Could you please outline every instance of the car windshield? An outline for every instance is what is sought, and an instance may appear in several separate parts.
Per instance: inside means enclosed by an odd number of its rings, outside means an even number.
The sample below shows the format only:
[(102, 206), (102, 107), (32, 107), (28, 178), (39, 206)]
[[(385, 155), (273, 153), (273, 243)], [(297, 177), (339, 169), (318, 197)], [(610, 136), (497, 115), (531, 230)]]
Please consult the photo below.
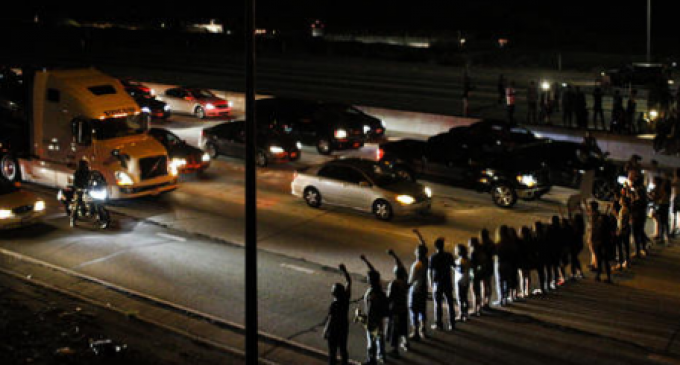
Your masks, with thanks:
[(375, 163), (362, 169), (377, 186), (382, 187), (388, 186), (398, 182), (401, 180), (393, 172), (384, 168), (380, 164)]
[(19, 189), (12, 184), (8, 182), (2, 181), (0, 181), (0, 195), (4, 195), (9, 194), (18, 190)]
[(206, 98), (212, 98), (216, 96), (210, 91), (206, 89), (192, 89), (191, 91), (190, 89), (190, 94), (195, 98), (199, 99)]
[(111, 118), (99, 120), (92, 120), (92, 126), (96, 140), (104, 140), (142, 134), (145, 129), (139, 114), (135, 116), (131, 116), (116, 118)]

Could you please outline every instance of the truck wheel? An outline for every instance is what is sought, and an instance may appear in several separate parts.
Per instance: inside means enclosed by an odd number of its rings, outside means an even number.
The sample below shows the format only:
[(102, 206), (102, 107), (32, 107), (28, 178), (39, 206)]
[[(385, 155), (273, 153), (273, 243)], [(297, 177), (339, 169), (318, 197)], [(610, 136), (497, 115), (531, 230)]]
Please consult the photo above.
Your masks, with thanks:
[(16, 158), (9, 154), (3, 156), (0, 160), (0, 173), (3, 178), (12, 183), (21, 181), (21, 176), (20, 167)]
[(512, 187), (507, 184), (501, 183), (493, 187), (491, 193), (493, 202), (498, 206), (504, 208), (510, 208), (515, 204), (517, 200), (517, 196), (516, 191)]
[(320, 138), (317, 142), (317, 150), (320, 154), (325, 155), (330, 155), (332, 152), (332, 146), (330, 140), (329, 140), (325, 138)]
[(390, 221), (393, 216), (393, 211), (390, 203), (382, 199), (374, 201), (373, 208), (373, 212), (376, 217), (381, 220), (386, 221)]
[(304, 199), (309, 207), (317, 208), (321, 206), (321, 195), (317, 189), (313, 187), (309, 187), (305, 189), (304, 194)]
[(205, 111), (203, 107), (197, 107), (194, 113), (197, 118), (201, 119), (205, 119), (206, 115), (205, 116)]
[(257, 155), (256, 156), (256, 165), (259, 167), (266, 167), (268, 164), (268, 160), (266, 155), (264, 151), (258, 151)]

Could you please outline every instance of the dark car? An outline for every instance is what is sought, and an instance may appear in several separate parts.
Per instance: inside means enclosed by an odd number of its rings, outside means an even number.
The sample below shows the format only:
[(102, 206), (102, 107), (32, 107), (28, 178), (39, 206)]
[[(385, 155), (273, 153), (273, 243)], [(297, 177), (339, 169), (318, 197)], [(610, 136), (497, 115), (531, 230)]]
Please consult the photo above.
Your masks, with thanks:
[(120, 80), (123, 85), (125, 90), (138, 104), (142, 112), (152, 119), (166, 119), (170, 117), (171, 113), (171, 108), (165, 103), (155, 98), (151, 92), (150, 88), (138, 82), (127, 79), (122, 79)]
[(180, 173), (203, 173), (210, 165), (211, 159), (209, 154), (196, 147), (190, 145), (173, 133), (163, 128), (151, 128), (147, 133), (163, 144), (167, 151), (171, 162), (171, 167), (175, 169)]
[(668, 82), (668, 80), (672, 78), (671, 69), (662, 64), (652, 63), (632, 63), (616, 69), (606, 71), (606, 75), (609, 77), (611, 85), (615, 87), (620, 87), (637, 86), (641, 87), (659, 83), (663, 84)]
[[(241, 158), (245, 158), (245, 121), (236, 121), (219, 124), (203, 130), (199, 144), (213, 159), (219, 155), (223, 155)], [(264, 167), (271, 163), (283, 163), (297, 160), (301, 157), (300, 144), (289, 135), (270, 128), (260, 126), (258, 129), (257, 144), (258, 149), (256, 157), (257, 166)]]
[[(315, 146), (321, 154), (327, 155), (336, 150), (357, 149), (362, 147), (366, 139), (365, 127), (372, 123), (377, 123), (377, 119), (369, 116), (355, 109), (350, 109), (340, 104), (334, 104), (293, 99), (271, 98), (256, 101), (257, 114), (260, 121), (290, 135), (302, 144)], [(384, 129), (379, 133), (384, 133)]]
[(147, 86), (140, 82), (130, 78), (121, 78), (119, 80), (127, 92), (132, 95), (134, 94), (137, 95), (137, 94), (153, 96), (153, 93), (151, 88)]
[(588, 149), (580, 143), (549, 140), (523, 146), (515, 150), (515, 155), (521, 159), (539, 161), (548, 167), (551, 183), (556, 186), (579, 189), (582, 178), (586, 171), (594, 170), (593, 195), (599, 200), (612, 200), (615, 191), (620, 190), (622, 186), (619, 182), (619, 177), (626, 176), (622, 165), (616, 164), (609, 160), (599, 151), (593, 151)]
[(451, 138), (462, 142), (470, 146), (476, 146), (485, 152), (501, 152), (509, 150), (517, 146), (538, 141), (539, 139), (535, 134), (528, 129), (518, 125), (510, 124), (506, 121), (496, 120), (485, 120), (466, 126), (450, 128), (449, 133)]
[(538, 199), (549, 191), (551, 187), (547, 169), (538, 161), (529, 161), (517, 159), (513, 151), (500, 153), (486, 152), (477, 146), (471, 146), (460, 135), (445, 133), (430, 138), (426, 141), (409, 140), (409, 139), (381, 144), (379, 151), (380, 162), (391, 168), (404, 179), (414, 180), (421, 176), (491, 193), (493, 202), (500, 207), (508, 208), (513, 206), (519, 198), (525, 200)]

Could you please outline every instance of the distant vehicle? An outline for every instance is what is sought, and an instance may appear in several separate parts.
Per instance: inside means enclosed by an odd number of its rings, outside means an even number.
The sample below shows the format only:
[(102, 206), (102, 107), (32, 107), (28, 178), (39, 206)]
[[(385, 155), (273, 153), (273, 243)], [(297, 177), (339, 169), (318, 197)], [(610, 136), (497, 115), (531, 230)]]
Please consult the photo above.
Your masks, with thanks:
[(449, 129), (449, 135), (452, 140), (459, 141), (469, 146), (477, 147), (482, 152), (486, 153), (507, 151), (517, 146), (529, 143), (533, 143), (539, 140), (533, 132), (526, 128), (518, 125), (512, 125), (503, 120), (485, 120), (466, 126), (456, 127)]
[(645, 87), (653, 84), (666, 83), (672, 78), (671, 69), (665, 65), (660, 63), (632, 63), (618, 68), (609, 70), (604, 73), (609, 79), (610, 85), (616, 87), (625, 87), (632, 86)]
[(18, 184), (11, 183), (5, 180), (0, 177), (0, 230), (16, 228), (31, 225), (38, 222), (45, 214), (46, 207), (45, 202), (34, 194), (30, 192), (20, 189)]
[(418, 177), (424, 177), (443, 180), (447, 182), (491, 193), (492, 201), (499, 207), (508, 208), (513, 207), (518, 198), (525, 200), (538, 199), (549, 191), (551, 187), (547, 170), (540, 162), (522, 160), (515, 157), (515, 152), (507, 151), (500, 153), (482, 151), (481, 147), (471, 145), (464, 135), (445, 133), (428, 138), (428, 142), (408, 139), (381, 144), (378, 153), (378, 158), (383, 165), (390, 168), (402, 178), (413, 181)]
[(232, 108), (232, 103), (217, 96), (208, 89), (196, 88), (177, 87), (168, 89), (162, 94), (157, 96), (159, 100), (166, 102), (174, 113), (178, 113), (191, 114), (201, 119), (212, 117), (226, 117), (230, 115)]
[(211, 158), (209, 154), (196, 147), (190, 145), (173, 133), (163, 128), (151, 128), (148, 133), (162, 144), (168, 152), (171, 169), (176, 169), (178, 173), (202, 173), (210, 166)]
[(296, 172), (291, 186), (293, 195), (303, 198), (310, 207), (317, 208), (324, 204), (342, 206), (373, 213), (379, 220), (389, 220), (394, 216), (405, 215), (418, 212), (428, 212), (431, 208), (432, 191), (427, 187), (417, 183), (401, 179), (389, 170), (374, 161), (352, 158), (331, 161), (319, 166), (304, 169)]
[[(235, 121), (220, 124), (203, 130), (199, 144), (203, 150), (207, 152), (211, 158), (215, 158), (220, 155), (245, 158), (245, 121)], [(256, 157), (257, 166), (264, 167), (271, 163), (284, 163), (298, 160), (301, 157), (300, 144), (289, 135), (276, 130), (263, 127), (260, 127), (258, 131), (257, 144), (258, 149)]]
[(158, 100), (151, 94), (151, 89), (139, 83), (124, 79), (121, 79), (121, 82), (124, 86), (126, 92), (136, 101), (140, 108), (142, 113), (153, 119), (167, 119), (171, 114), (171, 107), (166, 103)]
[[(272, 98), (270, 99), (256, 100), (256, 113), (261, 120), (269, 123), (276, 128), (291, 135), (295, 139), (306, 145), (315, 146), (320, 154), (329, 155), (335, 150), (356, 149), (363, 147), (366, 138), (366, 132), (374, 133), (376, 137), (382, 136), (385, 130), (380, 121), (359, 111), (358, 109), (339, 104), (315, 102), (294, 99)], [(382, 127), (377, 127), (378, 123)]]
[(606, 158), (608, 154), (601, 154), (594, 151), (588, 151), (582, 144), (573, 142), (548, 140), (521, 147), (514, 153), (518, 159), (539, 161), (547, 166), (549, 171), (550, 181), (553, 185), (579, 189), (582, 178), (586, 171), (594, 170), (593, 194), (597, 199), (608, 201), (613, 200), (614, 192), (622, 188), (618, 178), (628, 175), (623, 171), (623, 166), (614, 163)]

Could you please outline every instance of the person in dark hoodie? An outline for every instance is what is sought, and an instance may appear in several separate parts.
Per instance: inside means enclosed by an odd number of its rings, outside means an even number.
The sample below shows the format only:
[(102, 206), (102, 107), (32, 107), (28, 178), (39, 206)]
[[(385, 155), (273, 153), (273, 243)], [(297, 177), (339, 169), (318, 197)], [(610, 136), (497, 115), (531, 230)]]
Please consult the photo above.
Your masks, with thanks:
[(337, 353), (340, 352), (341, 364), (347, 365), (349, 361), (347, 342), (348, 342), (349, 326), (349, 322), (348, 318), (351, 293), (352, 280), (344, 264), (340, 264), (339, 269), (344, 275), (347, 284), (336, 283), (332, 287), (333, 302), (330, 305), (323, 333), (323, 337), (327, 340), (328, 350), (329, 364), (333, 365), (337, 363)]
[(396, 358), (400, 357), (399, 350), (401, 344), (405, 352), (409, 349), (408, 334), (408, 275), (407, 271), (399, 257), (390, 249), (387, 253), (394, 258), (395, 263), (394, 272), (395, 278), (388, 284), (387, 291), (387, 295), (389, 306), (389, 316), (387, 334), (387, 338), (392, 348), (389, 354)]

